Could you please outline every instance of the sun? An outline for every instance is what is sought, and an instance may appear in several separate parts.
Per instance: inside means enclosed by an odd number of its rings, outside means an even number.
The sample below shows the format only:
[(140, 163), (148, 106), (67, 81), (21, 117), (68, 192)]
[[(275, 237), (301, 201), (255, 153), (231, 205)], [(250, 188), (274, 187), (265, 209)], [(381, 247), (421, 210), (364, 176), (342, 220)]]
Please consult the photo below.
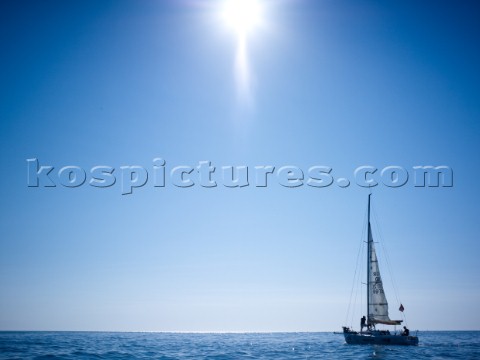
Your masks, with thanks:
[(259, 25), (261, 16), (261, 8), (258, 0), (225, 0), (223, 15), (225, 22), (236, 31), (239, 36), (244, 35), (252, 31), (255, 27)]
[(221, 14), (224, 22), (236, 35), (236, 48), (234, 64), (234, 73), (238, 99), (243, 105), (252, 106), (254, 95), (253, 86), (255, 82), (255, 78), (250, 65), (248, 42), (252, 39), (253, 31), (265, 25), (262, 18), (263, 14), (262, 3), (263, 0), (221, 0)]

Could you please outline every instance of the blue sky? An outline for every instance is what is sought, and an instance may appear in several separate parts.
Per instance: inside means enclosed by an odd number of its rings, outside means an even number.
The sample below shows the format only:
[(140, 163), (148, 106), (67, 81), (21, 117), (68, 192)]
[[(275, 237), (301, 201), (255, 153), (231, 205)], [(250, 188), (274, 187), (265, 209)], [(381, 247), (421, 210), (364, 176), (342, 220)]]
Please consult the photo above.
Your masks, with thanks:
[[(355, 185), (345, 188), (283, 187), (273, 181), (267, 188), (202, 188), (154, 187), (150, 184), (122, 197), (118, 184), (109, 188), (27, 187), (27, 159), (38, 158), (43, 165), (81, 167), (139, 165), (151, 170), (153, 158), (165, 158), (167, 170), (178, 165), (194, 166), (206, 159), (218, 167), (225, 165), (294, 165), (304, 169), (314, 165), (331, 166), (334, 175), (352, 178), (353, 170), (359, 165), (386, 166), (449, 165), (454, 170), (454, 187), (416, 188), (410, 183), (400, 188), (374, 187), (373, 202), (411, 329), (478, 329), (480, 292), (478, 257), (479, 168), (479, 6), (475, 3), (392, 1), (262, 1), (263, 24), (248, 35), (248, 60), (251, 73), (251, 102), (239, 100), (234, 71), (237, 35), (220, 20), (221, 1), (179, 1), (2, 2), (0, 134), (2, 151), (0, 238), (0, 330), (265, 331), (319, 331), (339, 329), (345, 319), (358, 246), (361, 239), (368, 190)], [(386, 283), (388, 297), (395, 311), (397, 304)]]

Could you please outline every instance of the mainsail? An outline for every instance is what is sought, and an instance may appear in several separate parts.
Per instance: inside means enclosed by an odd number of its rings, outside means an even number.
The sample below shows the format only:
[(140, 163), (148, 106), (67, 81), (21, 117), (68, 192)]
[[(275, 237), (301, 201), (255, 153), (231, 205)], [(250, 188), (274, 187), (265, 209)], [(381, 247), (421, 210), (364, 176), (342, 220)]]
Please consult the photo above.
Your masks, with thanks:
[(376, 323), (391, 325), (400, 325), (402, 321), (400, 320), (390, 320), (388, 313), (388, 304), (383, 287), (383, 284), (380, 272), (379, 266), (372, 235), (370, 220), (368, 226), (368, 250), (369, 255), (368, 260), (368, 304), (368, 323), (371, 324), (378, 324)]

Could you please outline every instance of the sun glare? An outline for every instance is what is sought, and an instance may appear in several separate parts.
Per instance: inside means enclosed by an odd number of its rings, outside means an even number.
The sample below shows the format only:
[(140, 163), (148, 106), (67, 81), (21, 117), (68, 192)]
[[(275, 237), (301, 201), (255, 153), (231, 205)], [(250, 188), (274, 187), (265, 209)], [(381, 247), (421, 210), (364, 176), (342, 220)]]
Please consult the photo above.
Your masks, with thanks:
[(258, 25), (260, 22), (261, 9), (258, 0), (226, 0), (223, 16), (228, 25), (235, 29), (238, 35), (245, 35)]
[(252, 106), (253, 101), (253, 82), (255, 80), (250, 67), (249, 60), (248, 43), (251, 38), (253, 30), (263, 24), (262, 21), (262, 9), (260, 3), (261, 0), (222, 0), (223, 6), (222, 11), (223, 19), (227, 26), (235, 32), (237, 39), (234, 67), (234, 73), (238, 99), (242, 105)]

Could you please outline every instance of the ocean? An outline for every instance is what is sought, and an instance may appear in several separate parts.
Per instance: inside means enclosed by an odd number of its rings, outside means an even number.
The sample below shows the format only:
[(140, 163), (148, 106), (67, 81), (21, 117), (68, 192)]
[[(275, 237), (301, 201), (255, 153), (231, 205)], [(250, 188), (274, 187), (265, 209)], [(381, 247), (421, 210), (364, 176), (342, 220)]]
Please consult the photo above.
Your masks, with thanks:
[(230, 359), (393, 359), (417, 360), (422, 359), (480, 359), (480, 331), (430, 332), (418, 332), (420, 340), (419, 346), (396, 346), (346, 345), (343, 336), (331, 333), (138, 333), (94, 332), (0, 332), (0, 359), (129, 359), (156, 359), (160, 360), (187, 359), (209, 359), (213, 360)]

